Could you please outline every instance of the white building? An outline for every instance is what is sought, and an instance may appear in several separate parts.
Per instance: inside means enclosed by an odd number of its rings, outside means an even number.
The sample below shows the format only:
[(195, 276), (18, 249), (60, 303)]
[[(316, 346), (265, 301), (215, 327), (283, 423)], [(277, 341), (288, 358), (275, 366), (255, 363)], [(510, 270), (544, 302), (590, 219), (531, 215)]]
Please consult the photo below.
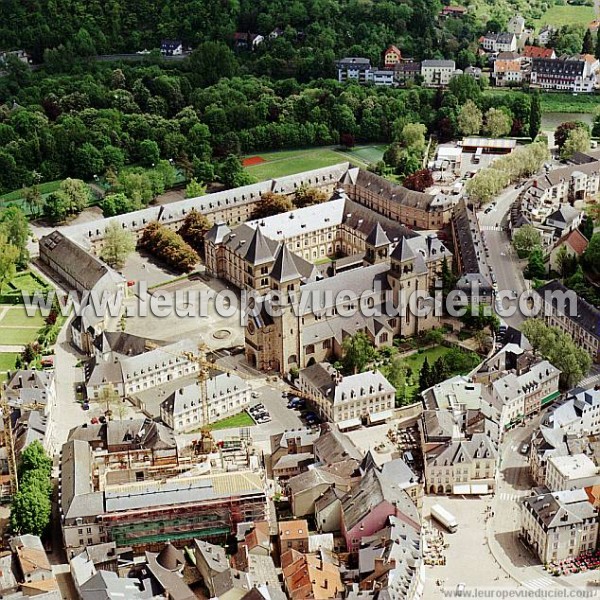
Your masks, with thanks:
[(583, 436), (594, 435), (600, 433), (600, 390), (584, 390), (570, 397), (550, 414), (547, 419), (549, 426), (555, 429), (561, 428), (567, 433)]
[(558, 491), (578, 489), (597, 484), (600, 480), (598, 476), (598, 469), (592, 459), (584, 454), (575, 454), (577, 455), (559, 456), (551, 456), (547, 461), (545, 485), (550, 491)]
[(421, 73), (424, 85), (433, 86), (447, 86), (456, 70), (455, 62), (452, 60), (424, 60), (421, 64)]
[[(208, 418), (210, 423), (241, 412), (247, 407), (251, 399), (251, 390), (247, 382), (239, 376), (224, 373), (220, 373), (206, 381), (208, 409)], [(160, 406), (160, 416), (162, 421), (178, 433), (203, 426), (203, 409), (199, 382), (195, 382), (173, 392)]]
[(507, 32), (495, 33), (487, 32), (480, 40), (481, 45), (484, 50), (491, 53), (508, 52), (515, 52), (517, 49), (517, 38), (515, 34)]
[(526, 497), (521, 507), (521, 536), (539, 557), (542, 563), (554, 562), (577, 556), (582, 553), (592, 551), (596, 548), (598, 531), (597, 517), (599, 512), (589, 501), (585, 490), (573, 490)]
[(362, 419), (375, 414), (394, 409), (395, 405), (395, 389), (379, 371), (371, 371), (343, 377), (339, 372), (327, 363), (317, 363), (300, 371), (298, 386), (311, 400), (315, 405), (318, 412), (323, 419), (343, 426), (360, 425)]

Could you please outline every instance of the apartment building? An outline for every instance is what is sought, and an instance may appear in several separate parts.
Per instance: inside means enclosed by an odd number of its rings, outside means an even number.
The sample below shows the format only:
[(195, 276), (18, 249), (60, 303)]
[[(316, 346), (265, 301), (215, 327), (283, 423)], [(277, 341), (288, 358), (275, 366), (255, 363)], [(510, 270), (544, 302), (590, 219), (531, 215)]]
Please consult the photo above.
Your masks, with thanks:
[(547, 417), (548, 425), (556, 429), (561, 429), (568, 434), (572, 434), (580, 436), (597, 435), (600, 431), (600, 390), (590, 389), (572, 393), (565, 401), (557, 406)]
[(598, 531), (598, 510), (590, 503), (585, 490), (572, 490), (525, 497), (521, 506), (521, 537), (535, 552), (542, 563), (556, 562), (575, 557), (582, 553), (596, 550)]
[(421, 63), (421, 74), (424, 85), (435, 87), (447, 86), (449, 83), (456, 70), (456, 66), (454, 60), (423, 60)]
[(344, 428), (360, 425), (363, 419), (378, 413), (392, 410), (395, 406), (395, 389), (379, 371), (375, 370), (343, 377), (334, 367), (327, 363), (317, 363), (300, 371), (299, 379), (297, 384), (300, 390), (307, 394), (315, 406), (321, 418)]
[(596, 73), (592, 71), (588, 62), (577, 57), (568, 57), (555, 59), (537, 58), (532, 59), (530, 80), (532, 87), (537, 87), (546, 90), (568, 91), (574, 93), (590, 93), (594, 91), (596, 80)]
[(585, 454), (576, 454), (565, 456), (552, 456), (548, 458), (545, 479), (545, 484), (548, 489), (552, 491), (560, 491), (578, 489), (600, 483), (600, 478), (598, 475), (598, 469), (593, 460)]
[[(247, 408), (251, 400), (251, 389), (247, 381), (236, 375), (225, 373), (217, 373), (205, 382), (208, 424), (240, 412)], [(195, 429), (205, 425), (204, 421), (205, 411), (201, 396), (201, 384), (197, 380), (190, 384), (176, 390), (160, 404), (160, 418), (167, 425), (179, 433)]]
[(371, 71), (371, 64), (369, 58), (357, 57), (347, 57), (337, 61), (336, 66), (338, 73), (338, 81), (343, 83), (352, 81), (360, 84), (364, 84), (368, 82), (369, 75)]

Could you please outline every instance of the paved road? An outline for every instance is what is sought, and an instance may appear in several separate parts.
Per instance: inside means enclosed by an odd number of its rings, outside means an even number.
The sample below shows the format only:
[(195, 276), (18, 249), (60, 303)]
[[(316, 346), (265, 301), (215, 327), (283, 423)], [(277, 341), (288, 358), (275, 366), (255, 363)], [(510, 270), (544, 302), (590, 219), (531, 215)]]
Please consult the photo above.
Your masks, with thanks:
[[(495, 208), (487, 214), (483, 210), (478, 213), (478, 220), (489, 250), (488, 263), (492, 268), (496, 277), (499, 291), (505, 290), (516, 291), (518, 296), (527, 289), (525, 281), (522, 273), (523, 265), (516, 256), (507, 234), (502, 228), (506, 226), (510, 207), (517, 197), (521, 190), (510, 187), (497, 198)], [(517, 327), (525, 318), (517, 311), (512, 317), (502, 317), (507, 324)]]

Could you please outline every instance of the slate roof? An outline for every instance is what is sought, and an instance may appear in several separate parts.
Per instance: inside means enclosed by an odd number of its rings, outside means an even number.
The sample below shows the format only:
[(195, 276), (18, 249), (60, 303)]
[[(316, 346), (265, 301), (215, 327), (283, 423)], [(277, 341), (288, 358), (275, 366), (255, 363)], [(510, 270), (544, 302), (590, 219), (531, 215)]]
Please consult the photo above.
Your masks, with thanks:
[(280, 283), (288, 283), (288, 282), (302, 279), (302, 276), (297, 267), (294, 256), (287, 246), (287, 244), (281, 244), (280, 248), (277, 255), (271, 272), (271, 276)]
[(333, 464), (350, 458), (359, 461), (363, 460), (360, 452), (352, 442), (348, 436), (342, 433), (334, 425), (329, 427), (329, 430), (316, 440), (314, 446), (315, 454), (321, 458), (326, 460), (328, 464)]
[(381, 247), (391, 243), (385, 232), (381, 226), (380, 222), (377, 222), (371, 232), (366, 239), (366, 243), (374, 247)]
[(211, 242), (215, 244), (219, 244), (223, 242), (227, 235), (231, 234), (231, 230), (225, 222), (220, 221), (215, 223), (204, 236), (205, 241)]
[(497, 451), (493, 444), (487, 435), (479, 433), (472, 436), (471, 440), (459, 440), (453, 441), (439, 453), (431, 453), (427, 460), (433, 466), (449, 466), (464, 463), (470, 463), (477, 459), (494, 458), (497, 456)]
[(260, 226), (256, 228), (248, 246), (245, 256), (246, 261), (256, 266), (271, 262), (275, 259), (269, 244), (262, 233)]
[[(565, 315), (586, 331), (595, 337), (600, 339), (600, 311), (577, 295), (577, 316), (573, 316)], [(557, 280), (555, 280), (537, 289), (537, 293), (544, 299), (544, 295), (547, 293), (560, 292), (565, 293), (570, 290)], [(554, 307), (554, 310), (558, 311), (558, 307)]]
[(582, 524), (584, 520), (590, 519), (596, 521), (598, 510), (589, 502), (585, 489), (577, 490), (549, 493), (536, 496), (528, 496), (523, 501), (524, 508), (536, 517), (541, 524), (545, 531), (559, 527), (576, 526)]
[(569, 78), (582, 77), (585, 71), (586, 65), (585, 60), (578, 60), (559, 58), (554, 59), (544, 58), (532, 58), (531, 72), (543, 76), (548, 76), (553, 78)]
[(406, 262), (415, 259), (415, 254), (411, 248), (406, 238), (402, 238), (398, 243), (392, 253), (391, 258), (400, 262)]

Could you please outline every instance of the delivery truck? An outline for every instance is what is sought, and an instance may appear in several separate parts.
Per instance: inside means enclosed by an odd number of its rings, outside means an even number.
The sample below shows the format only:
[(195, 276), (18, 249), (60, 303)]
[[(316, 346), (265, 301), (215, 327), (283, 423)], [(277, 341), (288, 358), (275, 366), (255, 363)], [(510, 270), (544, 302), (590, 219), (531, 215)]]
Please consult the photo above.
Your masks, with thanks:
[(449, 532), (453, 533), (457, 530), (458, 524), (456, 518), (447, 510), (440, 505), (436, 504), (431, 507), (431, 512), (430, 510), (431, 517), (435, 519), (446, 528)]

